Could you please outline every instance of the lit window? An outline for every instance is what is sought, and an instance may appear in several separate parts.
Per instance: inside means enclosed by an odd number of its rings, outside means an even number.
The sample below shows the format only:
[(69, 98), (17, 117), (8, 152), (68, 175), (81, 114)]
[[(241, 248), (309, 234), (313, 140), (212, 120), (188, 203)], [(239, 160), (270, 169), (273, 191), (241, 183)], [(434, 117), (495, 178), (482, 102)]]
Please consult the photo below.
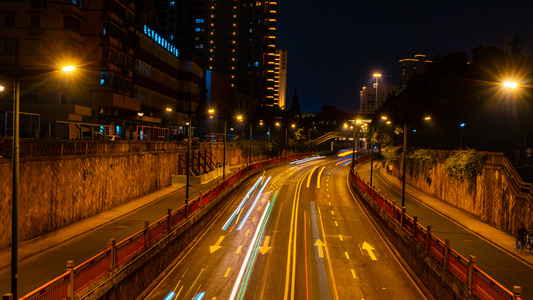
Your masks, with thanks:
[(196, 28), (195, 29), (196, 32), (200, 32), (201, 30), (202, 29), (198, 27)]
[(174, 6), (175, 2), (176, 1), (170, 1), (170, 5), (171, 7)]
[(257, 60), (254, 64), (255, 67), (258, 67), (259, 65), (258, 61)]
[(204, 23), (204, 19), (196, 19), (196, 23), (199, 24), (203, 24)]
[(173, 40), (174, 38), (174, 36), (172, 34), (170, 37), (170, 40)]

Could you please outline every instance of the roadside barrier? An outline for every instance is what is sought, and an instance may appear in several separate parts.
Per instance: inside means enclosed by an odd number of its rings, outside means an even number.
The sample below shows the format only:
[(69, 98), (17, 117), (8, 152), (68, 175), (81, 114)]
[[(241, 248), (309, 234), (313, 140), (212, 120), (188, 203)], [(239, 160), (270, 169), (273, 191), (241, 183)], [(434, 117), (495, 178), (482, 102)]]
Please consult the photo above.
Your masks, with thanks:
[(174, 211), (168, 210), (167, 215), (152, 224), (145, 222), (145, 228), (116, 244), (114, 239), (110, 239), (108, 248), (86, 261), (75, 267), (73, 261), (67, 261), (67, 272), (59, 276), (53, 280), (21, 298), (23, 300), (55, 300), (70, 299), (105, 276), (127, 263), (166, 235), (186, 222), (188, 218), (195, 215), (204, 206), (213, 200), (227, 188), (251, 171), (267, 166), (311, 155), (307, 153), (261, 161), (244, 167), (230, 175), (226, 179)]
[(405, 213), (405, 208), (399, 208), (394, 202), (387, 199), (374, 188), (367, 183), (357, 174), (350, 170), (350, 180), (352, 187), (356, 188), (364, 194), (364, 198), (375, 210), (383, 219), (388, 218), (394, 220), (392, 223), (401, 228), (405, 234), (410, 235), (419, 246), (425, 247), (426, 251), (429, 255), (427, 257), (439, 262), (443, 268), (452, 274), (472, 293), (482, 299), (509, 299), (520, 300), (521, 287), (515, 287), (515, 291), (511, 292), (478, 268), (475, 264), (476, 262), (476, 257), (471, 255), (468, 260), (450, 247), (450, 240), (446, 239), (444, 242), (431, 233), (431, 226), (423, 227), (417, 221), (417, 217), (412, 217)]

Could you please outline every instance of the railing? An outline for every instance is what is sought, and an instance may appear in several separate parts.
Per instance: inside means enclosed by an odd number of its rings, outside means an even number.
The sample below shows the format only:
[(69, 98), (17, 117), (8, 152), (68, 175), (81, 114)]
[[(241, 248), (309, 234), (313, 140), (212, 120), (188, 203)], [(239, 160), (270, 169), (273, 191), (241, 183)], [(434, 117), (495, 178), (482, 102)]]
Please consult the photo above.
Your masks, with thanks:
[[(33, 139), (21, 139), (20, 144), (20, 157), (47, 157), (52, 156), (75, 155), (116, 154), (138, 152), (184, 151), (188, 148), (186, 142), (156, 141), (114, 141), (92, 140), (59, 140)], [(202, 142), (197, 150), (216, 149), (224, 147), (222, 142)], [(0, 158), (4, 153), (10, 156), (11, 140), (5, 139), (0, 145)], [(225, 144), (227, 149), (232, 149), (237, 148), (236, 143), (230, 142)]]
[(78, 266), (74, 267), (72, 262), (67, 263), (72, 265), (66, 273), (19, 299), (28, 300), (49, 300), (72, 299), (72, 297), (100, 279), (110, 274), (115, 270), (146, 250), (173, 230), (185, 223), (186, 219), (198, 212), (207, 204), (221, 194), (223, 190), (230, 186), (243, 177), (249, 172), (265, 166), (303, 157), (310, 154), (300, 154), (279, 158), (275, 158), (255, 163), (244, 167), (213, 187), (174, 211), (169, 210), (166, 216), (151, 224), (145, 222), (145, 228), (115, 245), (114, 239), (110, 240), (108, 248)]
[(381, 211), (380, 216), (387, 215), (407, 234), (411, 235), (416, 242), (424, 247), (431, 257), (441, 263), (443, 267), (463, 283), (473, 293), (483, 299), (521, 299), (518, 292), (514, 294), (479, 269), (475, 264), (476, 260), (474, 256), (470, 256), (469, 261), (454, 250), (450, 248), (450, 241), (443, 242), (431, 233), (431, 225), (426, 229), (418, 223), (416, 217), (411, 217), (398, 207), (392, 202), (388, 200), (359, 176), (352, 171), (350, 175), (352, 186), (357, 187), (365, 194), (367, 201), (374, 201)]

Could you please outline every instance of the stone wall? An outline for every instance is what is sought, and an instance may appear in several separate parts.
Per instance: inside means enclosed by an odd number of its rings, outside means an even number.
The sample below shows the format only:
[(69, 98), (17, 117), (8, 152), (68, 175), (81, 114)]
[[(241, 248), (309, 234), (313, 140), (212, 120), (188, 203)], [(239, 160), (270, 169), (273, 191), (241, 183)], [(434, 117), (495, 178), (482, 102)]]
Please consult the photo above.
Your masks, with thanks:
[[(153, 152), (96, 156), (65, 156), (37, 159), (21, 158), (19, 186), (19, 241), (23, 242), (92, 216), (170, 185), (173, 174), (178, 174), (179, 160), (186, 153), (166, 151), (168, 152)], [(10, 246), (11, 236), (12, 165), (9, 159), (0, 158), (0, 212), (2, 219), (0, 226), (0, 250)], [(246, 163), (240, 149), (227, 149), (227, 163), (231, 165)], [(220, 163), (222, 162), (222, 149), (213, 149), (213, 154)], [(263, 158), (254, 156), (255, 161)]]
[[(516, 234), (521, 222), (533, 227), (533, 203), (526, 197), (514, 189), (512, 179), (505, 171), (504, 166), (490, 163), (484, 166), (481, 174), (477, 176), (475, 182), (470, 189), (468, 183), (448, 174), (443, 163), (438, 163), (435, 167), (422, 173), (406, 174), (406, 182), (419, 189), (439, 199), (444, 202), (471, 214), (479, 218), (487, 224), (511, 234)], [(401, 166), (397, 165), (393, 169), (394, 174), (400, 178), (402, 177)], [(489, 158), (489, 162), (494, 160)]]

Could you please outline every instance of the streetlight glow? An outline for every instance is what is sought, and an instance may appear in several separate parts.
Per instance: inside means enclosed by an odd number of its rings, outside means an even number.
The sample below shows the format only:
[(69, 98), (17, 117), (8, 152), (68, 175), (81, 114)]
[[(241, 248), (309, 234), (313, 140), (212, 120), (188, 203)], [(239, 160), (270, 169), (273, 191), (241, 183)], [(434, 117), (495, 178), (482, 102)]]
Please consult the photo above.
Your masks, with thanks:
[(167, 106), (166, 111), (171, 112), (172, 112), (172, 108), (168, 107)]
[(242, 121), (243, 120), (243, 116), (242, 115), (238, 115), (236, 118), (237, 120)]
[(373, 77), (380, 77), (383, 76), (379, 73), (375, 73), (374, 72)]
[(5, 89), (5, 87), (1, 85), (0, 86), (0, 92), (3, 92)]
[(62, 69), (63, 70), (61, 71), (68, 72), (66, 73), (71, 72), (75, 71), (76, 67), (72, 65), (66, 65), (68, 66), (63, 66)]
[(215, 110), (213, 109), (209, 109), (208, 112), (210, 114), (214, 114), (215, 112)]
[(509, 89), (514, 89), (518, 88), (518, 83), (513, 81), (505, 81), (504, 83), (503, 81), (503, 86)]

